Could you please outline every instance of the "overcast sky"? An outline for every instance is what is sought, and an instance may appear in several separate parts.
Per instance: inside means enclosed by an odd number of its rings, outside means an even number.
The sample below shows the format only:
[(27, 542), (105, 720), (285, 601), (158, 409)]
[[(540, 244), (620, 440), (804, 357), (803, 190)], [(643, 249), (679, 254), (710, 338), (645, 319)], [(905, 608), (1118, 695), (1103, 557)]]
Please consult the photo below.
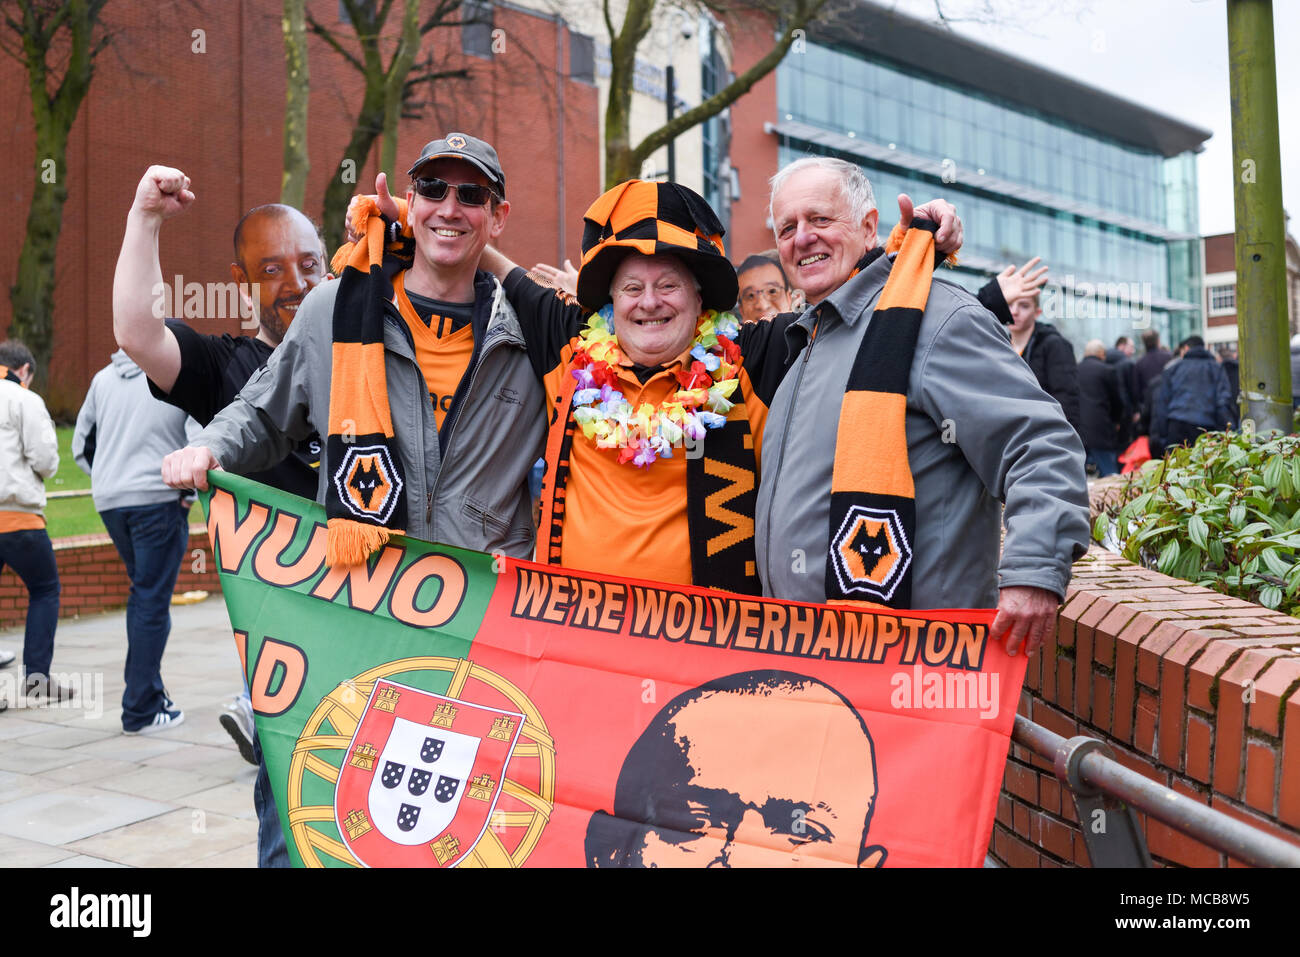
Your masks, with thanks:
[[(1198, 160), (1200, 231), (1206, 235), (1233, 231), (1233, 174), (1227, 44), (1226, 0), (937, 0), (957, 32), (1213, 132)], [(1273, 4), (1275, 52), (1278, 64), (1278, 88), (1284, 204), (1296, 218), (1289, 226), (1293, 236), (1300, 232), (1300, 1), (1278, 0)], [(879, 0), (901, 11), (930, 20), (935, 19), (936, 0)], [(987, 18), (991, 9), (995, 23), (975, 22)]]

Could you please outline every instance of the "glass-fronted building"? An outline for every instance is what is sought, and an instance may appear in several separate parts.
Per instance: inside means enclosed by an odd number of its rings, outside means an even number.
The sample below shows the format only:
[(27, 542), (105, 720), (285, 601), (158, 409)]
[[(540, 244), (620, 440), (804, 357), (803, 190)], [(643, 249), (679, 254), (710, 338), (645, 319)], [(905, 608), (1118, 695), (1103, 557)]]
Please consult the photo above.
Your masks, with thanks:
[[(1195, 152), (1211, 134), (929, 25), (862, 2), (851, 13), (812, 31), (802, 53), (787, 56), (777, 71), (777, 121), (769, 127), (779, 141), (779, 166), (805, 154), (834, 155), (860, 164), (872, 181), (884, 225), (895, 220), (895, 195), (904, 191), (918, 201), (941, 194), (957, 205), (965, 226), (965, 245), (952, 277), (973, 290), (1004, 266), (1039, 256), (1051, 267), (1052, 284), (1043, 300), (1044, 319), (1057, 325), (1081, 353), (1085, 340), (1096, 337), (1111, 345), (1119, 334), (1136, 338), (1150, 324), (1174, 342), (1199, 329), (1200, 254), (1198, 244)], [(926, 71), (889, 53), (926, 49)]]

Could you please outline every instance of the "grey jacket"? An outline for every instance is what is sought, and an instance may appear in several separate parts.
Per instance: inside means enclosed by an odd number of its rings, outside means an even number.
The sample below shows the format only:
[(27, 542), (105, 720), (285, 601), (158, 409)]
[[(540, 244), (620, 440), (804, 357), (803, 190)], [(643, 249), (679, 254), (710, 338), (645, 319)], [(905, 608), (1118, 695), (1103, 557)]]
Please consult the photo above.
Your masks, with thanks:
[[(474, 311), (475, 356), (460, 389), (468, 389), (444, 429), (445, 450), (440, 444), (434, 409), (404, 321), (391, 302), (387, 309), (384, 337), (388, 397), (397, 450), (406, 477), (407, 535), (425, 540), (518, 557), (532, 557), (534, 529), (526, 476), (543, 449), (545, 422), (542, 388), (529, 362), (517, 318), (499, 283), (481, 271), (475, 284), (479, 298)], [(327, 436), (332, 368), (332, 314), (339, 283), (326, 281), (312, 290), (303, 302), (293, 323), (265, 366), (191, 444), (208, 447), (224, 468), (242, 472), (262, 470), (280, 461), (295, 443), (314, 431)], [(327, 451), (322, 454), (316, 499), (323, 503), (326, 484), (337, 464), (327, 460)]]
[[(937, 279), (931, 289), (910, 374), (906, 406), (907, 450), (915, 487), (917, 526), (913, 545), (912, 602), (913, 608), (996, 607), (999, 586), (1034, 586), (1064, 596), (1074, 560), (1086, 551), (1089, 531), (1083, 447), (1055, 400), (1043, 391), (990, 312), (959, 286)], [(800, 354), (777, 392), (766, 422), (756, 522), (757, 567), (765, 594), (792, 600), (823, 602), (831, 481), (840, 406), (852, 364), (891, 265), (889, 256), (881, 256), (819, 305), (805, 312), (785, 333), (791, 350)], [(1005, 504), (1006, 538), (999, 562), (1000, 501)], [(815, 343), (805, 348), (818, 308), (822, 313)]]
[(165, 455), (199, 432), (199, 425), (181, 410), (153, 398), (141, 369), (120, 349), (113, 353), (111, 364), (95, 374), (77, 418), (71, 449), (77, 465), (92, 478), (93, 500), (97, 511), (179, 502), (178, 493), (163, 482), (160, 465)]
[(0, 510), (42, 514), (47, 503), (44, 482), (57, 472), (59, 465), (58, 438), (52, 421), (41, 396), (0, 375)]

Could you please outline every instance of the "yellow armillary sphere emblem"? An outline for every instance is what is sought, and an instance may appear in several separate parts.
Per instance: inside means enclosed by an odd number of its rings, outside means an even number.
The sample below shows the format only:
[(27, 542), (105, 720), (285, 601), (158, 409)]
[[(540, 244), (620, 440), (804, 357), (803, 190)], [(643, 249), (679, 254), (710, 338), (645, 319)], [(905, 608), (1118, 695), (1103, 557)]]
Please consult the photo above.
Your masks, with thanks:
[(293, 842), (306, 867), (325, 867), (322, 856), (353, 866), (363, 866), (336, 835), (335, 808), (329, 804), (303, 805), (304, 784), (312, 774), (332, 789), (338, 780), (343, 760), (377, 680), (415, 671), (451, 672), (446, 696), (471, 701), (488, 697), (509, 702), (511, 708), (525, 717), (503, 781), (500, 800), (482, 837), (458, 865), (462, 867), (519, 867), (536, 847), (552, 811), (555, 787), (555, 745), (537, 708), (515, 684), (481, 666), (460, 658), (428, 656), (406, 658), (380, 665), (342, 682), (321, 701), (308, 719), (294, 749), (289, 769), (287, 813)]

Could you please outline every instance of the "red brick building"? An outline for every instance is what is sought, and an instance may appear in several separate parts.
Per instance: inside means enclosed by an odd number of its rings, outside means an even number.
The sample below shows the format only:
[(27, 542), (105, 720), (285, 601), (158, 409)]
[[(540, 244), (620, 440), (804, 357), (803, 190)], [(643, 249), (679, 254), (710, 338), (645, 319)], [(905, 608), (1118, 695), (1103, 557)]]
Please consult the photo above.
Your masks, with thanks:
[[(1236, 299), (1235, 234), (1228, 233), (1203, 237), (1203, 292), (1204, 338), (1209, 345), (1237, 346), (1238, 336)], [(1287, 271), (1287, 296), (1290, 334), (1300, 333), (1300, 244), (1288, 233), (1285, 240)]]
[[(262, 0), (200, 0), (182, 5), (125, 0), (105, 7), (113, 42), (96, 60), (96, 74), (70, 136), (66, 174), (68, 190), (57, 257), (56, 327), (48, 402), (57, 415), (74, 416), (91, 377), (114, 351), (110, 291), (125, 220), (136, 184), (151, 162), (179, 167), (192, 178), (197, 200), (190, 212), (163, 227), (163, 277), (210, 283), (228, 281), (233, 227), (247, 208), (280, 199), (285, 79), (279, 3)], [(424, 50), (432, 50), (440, 69), (469, 68), (470, 79), (439, 80), (424, 118), (404, 120), (399, 131), (397, 183), (423, 143), (446, 131), (461, 130), (486, 138), (498, 148), (514, 207), (501, 245), (506, 253), (524, 264), (578, 257), (581, 214), (599, 190), (598, 94), (587, 55), (572, 64), (580, 76), (570, 77), (572, 38), (562, 20), (501, 4), (493, 9), (496, 49), (487, 58), (463, 53), (464, 31), (459, 27), (440, 28), (426, 35)], [(319, 220), (326, 181), (340, 172), (339, 165), (361, 97), (361, 75), (314, 35), (309, 55), (311, 93), (308, 136), (311, 166), (305, 213)], [(25, 219), (39, 167), (26, 76), (19, 62), (0, 57), (0, 164), (12, 226), (0, 242), (0, 287), (6, 291), (14, 284)], [(309, 9), (348, 36), (333, 0), (311, 0)], [(237, 319), (202, 321), (204, 332), (237, 331)], [(376, 149), (365, 168), (356, 172), (359, 189), (374, 182)], [(0, 332), (13, 321), (7, 294), (0, 298)]]

